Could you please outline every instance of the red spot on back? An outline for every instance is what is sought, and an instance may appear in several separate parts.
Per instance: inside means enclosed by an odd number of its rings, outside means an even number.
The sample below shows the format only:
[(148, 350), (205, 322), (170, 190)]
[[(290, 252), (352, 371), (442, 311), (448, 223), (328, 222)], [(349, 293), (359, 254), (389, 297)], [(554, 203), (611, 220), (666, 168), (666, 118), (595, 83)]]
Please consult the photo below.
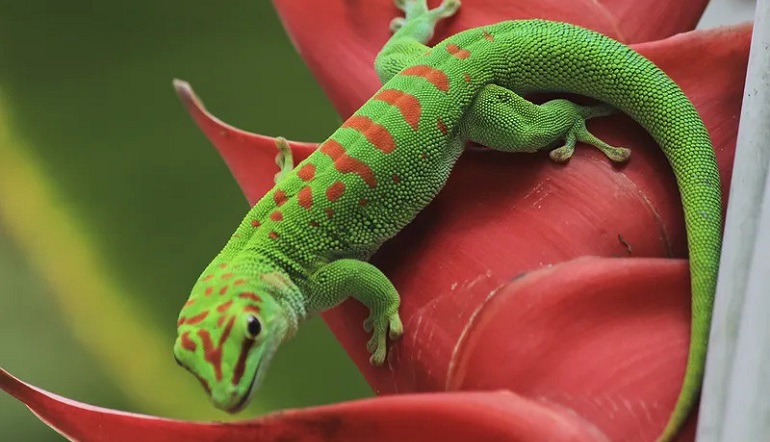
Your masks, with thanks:
[(195, 342), (190, 339), (188, 330), (181, 335), (181, 344), (183, 349), (193, 352), (195, 351), (197, 346)]
[(437, 118), (437, 126), (443, 135), (446, 135), (448, 132), (447, 126), (446, 125), (441, 118)]
[(312, 220), (308, 222), (311, 227), (319, 227), (320, 225), (320, 223), (314, 220)]
[(282, 190), (279, 189), (274, 192), (273, 197), (275, 202), (277, 206), (280, 206), (289, 200), (288, 199), (286, 192)]
[(238, 280), (234, 281), (233, 285), (236, 286), (244, 284), (247, 282), (247, 281), (248, 280), (240, 278), (242, 279), (236, 279)]
[(342, 197), (345, 191), (345, 184), (341, 181), (338, 180), (328, 187), (326, 191), (326, 196), (329, 201), (335, 201)]
[(213, 293), (213, 288), (211, 287), (207, 287), (205, 291), (205, 295), (211, 295), (212, 291)]
[(312, 190), (310, 186), (304, 186), (297, 194), (299, 206), (309, 210), (312, 206)]
[(334, 210), (330, 208), (325, 208), (324, 210), (326, 214), (329, 219), (333, 217), (334, 213)]
[(449, 80), (446, 74), (442, 71), (436, 68), (426, 65), (418, 65), (407, 68), (401, 72), (402, 75), (422, 77), (435, 86), (439, 90), (446, 93), (449, 89)]
[(281, 221), (283, 218), (282, 212), (278, 210), (275, 210), (275, 211), (271, 213), (270, 218), (271, 220), (276, 221)]
[(368, 200), (364, 198), (361, 198), (359, 201), (359, 205), (362, 206), (364, 206), (368, 204)]
[(463, 77), (465, 82), (468, 83), (470, 83), (472, 78), (471, 77), (469, 73), (464, 73)]
[(378, 149), (385, 153), (391, 153), (396, 147), (395, 141), (388, 129), (380, 124), (375, 122), (369, 117), (358, 115), (353, 115), (345, 121), (341, 127), (354, 129), (360, 132), (371, 143)]
[(228, 286), (226, 285), (219, 290), (219, 295), (225, 295), (228, 289)]
[(222, 371), (221, 367), (222, 355), (222, 346), (229, 336), (231, 332), (234, 323), (235, 317), (231, 317), (221, 335), (217, 346), (213, 345), (210, 334), (206, 329), (198, 329), (198, 335), (201, 339), (204, 350), (204, 359), (211, 364), (215, 372), (215, 376), (218, 381), (222, 379)]
[(233, 302), (233, 300), (230, 300), (218, 306), (217, 309), (218, 312), (223, 313), (228, 309), (229, 309)]
[(315, 164), (307, 163), (300, 168), (297, 172), (297, 176), (304, 181), (310, 181), (315, 176), (316, 168)]
[(415, 130), (418, 130), (418, 125), (422, 110), (420, 101), (414, 95), (395, 89), (385, 89), (376, 94), (373, 99), (385, 102), (397, 108), (406, 122)]
[(483, 36), (486, 40), (490, 41), (494, 41), (494, 36), (493, 36), (488, 32), (485, 29), (483, 32)]
[(268, 237), (271, 239), (275, 240), (279, 238), (279, 234), (275, 231), (271, 231), (268, 233)]
[(244, 338), (242, 342), (239, 354), (238, 359), (234, 368), (233, 375), (231, 381), (231, 385), (237, 385), (240, 381), (245, 371), (245, 366), (248, 354), (249, 351), (254, 342), (252, 339)]
[(253, 220), (251, 223), (252, 227), (259, 227), (261, 224), (259, 220)]
[(392, 181), (397, 184), (398, 182), (399, 184), (401, 180), (400, 176), (394, 174), (392, 177)]
[(446, 45), (446, 49), (448, 53), (459, 59), (466, 59), (470, 57), (470, 53), (467, 49), (462, 49), (455, 44), (451, 43)]
[(245, 299), (249, 299), (255, 302), (262, 302), (261, 297), (255, 293), (253, 292), (245, 292), (239, 294), (239, 298)]
[(342, 173), (353, 173), (359, 175), (370, 188), (376, 187), (376, 178), (371, 168), (365, 163), (351, 157), (346, 153), (346, 149), (341, 144), (334, 140), (330, 139), (325, 142), (321, 145), (319, 150), (328, 156), (334, 161), (334, 165), (337, 170)]
[(189, 318), (185, 318), (183, 317), (179, 319), (178, 325), (186, 324), (187, 325), (193, 325), (199, 323), (204, 320), (207, 316), (209, 312), (210, 311), (206, 310), (194, 316)]

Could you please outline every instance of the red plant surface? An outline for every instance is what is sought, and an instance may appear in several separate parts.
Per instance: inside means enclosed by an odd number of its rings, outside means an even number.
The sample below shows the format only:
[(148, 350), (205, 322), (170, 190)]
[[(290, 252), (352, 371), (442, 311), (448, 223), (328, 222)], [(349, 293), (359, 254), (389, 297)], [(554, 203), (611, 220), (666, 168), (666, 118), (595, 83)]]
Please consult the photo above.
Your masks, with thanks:
[[(440, 438), (444, 440), (497, 437), (501, 440), (653, 440), (664, 426), (680, 389), (689, 341), (689, 277), (680, 199), (670, 168), (650, 137), (625, 115), (591, 121), (591, 130), (605, 141), (633, 149), (631, 162), (616, 167), (594, 149), (582, 148), (567, 165), (553, 164), (545, 154), (515, 155), (473, 148), (462, 157), (442, 194), (410, 225), (373, 258), (401, 291), (405, 337), (393, 345), (385, 368), (370, 367), (362, 325), (366, 309), (351, 301), (323, 315), (377, 393), (401, 395), (283, 413), (235, 424), (188, 423), (125, 414), (59, 401), (0, 372), (0, 384), (61, 431), (74, 428), (81, 440), (117, 439), (125, 434), (152, 440), (215, 440), (261, 436), (259, 440), (275, 440), (290, 435), (298, 440), (354, 440), (367, 428), (381, 440)], [(292, 39), (344, 118), (379, 87), (371, 63), (387, 35), (387, 21), (398, 13), (389, 0), (375, 2), (274, 0)], [(729, 183), (750, 37), (749, 25), (682, 34), (633, 46), (676, 80), (698, 108), (712, 137), (720, 166), (724, 196)], [(703, 0), (652, 5), (651, 1), (577, 2), (537, 1), (501, 2), (466, 0), (457, 16), (438, 29), (437, 38), (474, 26), (511, 18), (538, 17), (563, 20), (586, 26), (631, 43), (657, 39), (692, 28), (706, 4)], [(270, 188), (275, 171), (273, 139), (233, 129), (208, 114), (185, 83), (176, 89), (198, 124), (217, 148), (252, 203)], [(305, 158), (316, 145), (292, 143), (296, 161)], [(692, 440), (694, 418), (680, 440)], [(444, 394), (402, 394), (451, 390)]]

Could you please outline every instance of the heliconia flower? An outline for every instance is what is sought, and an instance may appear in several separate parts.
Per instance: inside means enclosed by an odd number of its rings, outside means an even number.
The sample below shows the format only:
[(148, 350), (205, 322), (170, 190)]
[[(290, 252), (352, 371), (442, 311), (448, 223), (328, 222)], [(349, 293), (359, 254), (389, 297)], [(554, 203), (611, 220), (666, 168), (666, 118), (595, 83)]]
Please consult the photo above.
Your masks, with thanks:
[[(392, 280), (402, 296), (401, 316), (406, 335), (392, 345), (385, 367), (370, 367), (362, 323), (366, 308), (351, 300), (323, 316), (377, 393), (389, 396), (278, 414), (251, 421), (227, 424), (188, 423), (98, 409), (53, 396), (0, 372), (0, 386), (30, 406), (41, 418), (62, 432), (86, 441), (108, 433), (111, 440), (219, 440), (226, 438), (325, 440), (380, 440), (465, 440), (497, 436), (504, 440), (648, 441), (660, 434), (680, 390), (689, 342), (689, 278), (680, 197), (669, 166), (651, 138), (625, 115), (592, 120), (591, 131), (609, 143), (633, 149), (630, 163), (617, 167), (593, 149), (580, 149), (568, 164), (553, 164), (545, 154), (507, 154), (473, 147), (461, 158), (442, 193), (411, 224), (372, 259)], [(465, 28), (506, 19), (536, 17), (571, 21), (634, 44), (635, 48), (657, 64), (681, 86), (700, 111), (714, 143), (726, 200), (731, 171), (751, 30), (747, 25), (667, 36), (692, 28), (707, 2), (702, 0), (651, 7), (650, 2), (509, 2), (465, 0), (459, 14), (437, 29), (437, 40)], [(371, 61), (388, 36), (387, 24), (398, 12), (389, 0), (373, 2), (274, 0), (293, 41), (344, 118), (379, 88)], [(176, 90), (206, 136), (215, 144), (252, 204), (271, 187), (276, 170), (274, 139), (240, 131), (210, 116), (187, 84), (178, 81)], [(316, 144), (291, 142), (296, 162), (310, 154)], [(694, 418), (679, 440), (692, 441)]]

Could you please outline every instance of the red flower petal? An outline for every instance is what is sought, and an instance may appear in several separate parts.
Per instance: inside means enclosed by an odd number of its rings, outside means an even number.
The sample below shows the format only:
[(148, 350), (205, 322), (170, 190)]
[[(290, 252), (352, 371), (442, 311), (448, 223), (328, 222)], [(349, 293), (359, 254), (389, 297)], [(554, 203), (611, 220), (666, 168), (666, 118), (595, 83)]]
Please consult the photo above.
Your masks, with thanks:
[[(631, 147), (634, 153), (630, 164), (615, 169), (596, 151), (584, 148), (566, 165), (555, 165), (543, 155), (515, 155), (474, 149), (462, 157), (443, 192), (417, 219), (375, 256), (375, 262), (390, 276), (403, 296), (402, 318), (407, 332), (404, 341), (393, 346), (388, 369), (369, 367), (361, 324), (366, 314), (362, 306), (352, 301), (325, 314), (327, 321), (379, 393), (463, 388), (509, 388), (528, 397), (547, 399), (573, 409), (596, 424), (613, 439), (656, 436), (664, 424), (680, 386), (686, 353), (689, 295), (687, 270), (681, 262), (633, 260), (593, 260), (573, 262), (549, 271), (548, 266), (586, 255), (615, 257), (686, 256), (679, 196), (670, 169), (652, 140), (630, 120), (620, 115), (590, 124), (594, 133), (613, 144)], [(751, 27), (740, 26), (690, 33), (637, 48), (665, 69), (688, 93), (705, 120), (718, 154), (724, 189), (729, 182)], [(562, 330), (545, 327), (550, 320), (568, 329), (569, 324), (614, 324), (566, 339)], [(533, 272), (516, 282), (508, 282), (523, 272)], [(267, 166), (253, 161), (249, 168)]]
[[(294, 44), (334, 104), (341, 116), (347, 117), (381, 86), (373, 70), (374, 58), (390, 36), (389, 25), (391, 19), (401, 14), (390, 0), (383, 0), (353, 3), (342, 0), (325, 0), (321, 2), (309, 2), (302, 0), (274, 0), (275, 5)], [(510, 19), (543, 18), (574, 23), (597, 31), (628, 43), (658, 39), (694, 28), (707, 3), (707, 0), (694, 0), (662, 3), (651, 0), (617, 0), (606, 2), (586, 1), (568, 2), (560, 0), (524, 0), (507, 2), (483, 0), (465, 0), (456, 16), (439, 24), (434, 42), (466, 29)]]
[(204, 423), (180, 421), (123, 412), (88, 405), (55, 395), (25, 383), (0, 368), (0, 387), (24, 403), (43, 421), (71, 440), (123, 442), (151, 442), (247, 440), (272, 441), (368, 441), (377, 442), (439, 440), (445, 441), (490, 440), (568, 440), (578, 442), (606, 441), (592, 425), (565, 408), (526, 399), (510, 393), (453, 393), (397, 396), (348, 402), (340, 404), (281, 412), (258, 419), (231, 423)]

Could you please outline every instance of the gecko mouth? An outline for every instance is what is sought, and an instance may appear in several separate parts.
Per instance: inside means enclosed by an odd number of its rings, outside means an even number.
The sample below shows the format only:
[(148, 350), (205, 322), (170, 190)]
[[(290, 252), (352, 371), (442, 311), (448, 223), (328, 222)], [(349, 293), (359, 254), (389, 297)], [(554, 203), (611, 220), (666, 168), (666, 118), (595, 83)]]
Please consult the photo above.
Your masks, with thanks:
[(241, 398), (236, 404), (226, 410), (229, 413), (236, 413), (242, 411), (249, 402), (252, 396), (256, 389), (257, 385), (257, 380), (260, 369), (262, 365), (261, 360), (260, 363), (257, 367), (249, 385), (248, 391)]
[(249, 402), (255, 391), (258, 389), (274, 355), (282, 341), (283, 333), (278, 336), (274, 336), (272, 340), (266, 344), (264, 352), (258, 362), (251, 380), (247, 391), (233, 406), (229, 407), (225, 410), (229, 413), (236, 413), (242, 410)]

